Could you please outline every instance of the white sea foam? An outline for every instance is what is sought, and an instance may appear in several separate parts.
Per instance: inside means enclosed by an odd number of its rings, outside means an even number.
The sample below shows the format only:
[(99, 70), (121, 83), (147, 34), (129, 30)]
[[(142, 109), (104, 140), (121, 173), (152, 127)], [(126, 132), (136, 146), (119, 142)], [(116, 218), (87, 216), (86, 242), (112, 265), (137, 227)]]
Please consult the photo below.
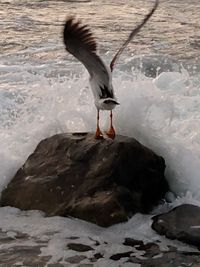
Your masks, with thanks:
[[(33, 211), (23, 212), (17, 209), (8, 207), (0, 209), (0, 228), (9, 236), (14, 235), (19, 232), (28, 234), (30, 238), (23, 244), (26, 246), (36, 246), (37, 242), (33, 240), (35, 238), (48, 243), (41, 248), (40, 256), (51, 256), (47, 264), (53, 264), (59, 262), (65, 262), (66, 258), (77, 255), (76, 251), (66, 249), (68, 243), (80, 243), (94, 247), (95, 241), (99, 242), (99, 246), (95, 247), (95, 253), (101, 253), (104, 255), (104, 259), (100, 260), (95, 266), (114, 266), (115, 263), (109, 259), (113, 254), (127, 252), (127, 249), (131, 249), (137, 258), (143, 257), (144, 251), (140, 251), (122, 245), (125, 237), (143, 240), (145, 244), (147, 242), (157, 242), (163, 252), (169, 250), (168, 246), (175, 246), (184, 251), (198, 251), (194, 247), (190, 247), (178, 241), (172, 241), (157, 235), (150, 227), (151, 221), (149, 215), (145, 215), (137, 214), (127, 222), (112, 226), (108, 228), (103, 228), (90, 223), (75, 219), (56, 217), (44, 217), (41, 212)], [(0, 249), (7, 249), (15, 246), (15, 240), (10, 244), (2, 244)], [(83, 253), (87, 258), (91, 258), (94, 252), (92, 250), (87, 252)], [(71, 236), (79, 238), (77, 239), (71, 240)], [(118, 261), (116, 266), (119, 266), (120, 261)], [(85, 263), (89, 263), (86, 259)]]
[[(164, 157), (166, 161), (166, 176), (174, 193), (178, 195), (184, 195), (188, 190), (199, 201), (200, 179), (199, 173), (200, 159), (200, 91), (193, 86), (192, 79), (184, 69), (181, 73), (172, 72), (162, 73), (154, 79), (148, 78), (141, 74), (135, 75), (117, 70), (114, 76), (113, 82), (120, 105), (114, 111), (114, 122), (117, 133), (134, 137)], [(0, 140), (2, 145), (0, 155), (1, 159), (0, 163), (1, 167), (0, 178), (1, 189), (12, 177), (15, 172), (23, 163), (26, 158), (33, 150), (41, 139), (60, 132), (83, 131), (95, 131), (96, 112), (91, 91), (88, 85), (88, 75), (85, 71), (78, 75), (70, 75), (64, 78), (50, 79), (40, 74), (40, 69), (35, 68), (35, 73), (30, 73), (31, 65), (26, 69), (17, 67), (11, 68), (1, 66), (1, 72), (5, 75), (10, 75), (16, 83), (8, 85), (0, 91), (0, 107), (1, 111), (0, 120)], [(107, 112), (101, 112), (101, 123), (104, 130), (108, 126), (108, 120), (109, 116)], [(21, 84), (17, 83), (19, 76), (23, 77)], [(77, 66), (71, 64), (72, 69)]]
[[(133, 73), (124, 71), (124, 65), (114, 73), (113, 82), (120, 105), (114, 110), (114, 123), (117, 133), (134, 137), (164, 157), (166, 162), (166, 176), (169, 182), (171, 189), (177, 197), (171, 199), (173, 203), (159, 206), (155, 213), (165, 211), (182, 203), (192, 203), (200, 206), (200, 178), (199, 174), (200, 158), (200, 97), (199, 84), (194, 85), (193, 80), (183, 68), (181, 73), (174, 72), (162, 73), (154, 79), (146, 77), (140, 73)], [(0, 192), (10, 180), (39, 142), (43, 139), (57, 133), (79, 131), (94, 131), (96, 123), (96, 112), (91, 91), (88, 85), (88, 75), (86, 71), (77, 69), (77, 64), (71, 63), (70, 67), (78, 71), (74, 74), (68, 69), (66, 77), (49, 78), (44, 75), (40, 68), (27, 65), (26, 68), (1, 66), (1, 78), (9, 74), (8, 83), (4, 82), (0, 94), (0, 140), (1, 144), (0, 159)], [(41, 255), (51, 255), (50, 263), (55, 263), (58, 258), (73, 256), (72, 252), (66, 251), (65, 247), (67, 238), (75, 233), (85, 240), (89, 236), (106, 241), (110, 244), (107, 248), (100, 246), (100, 250), (107, 250), (107, 259), (113, 252), (119, 252), (121, 240), (126, 237), (131, 237), (142, 239), (146, 242), (151, 241), (161, 240), (162, 249), (167, 249), (167, 245), (172, 243), (154, 233), (151, 229), (151, 216), (137, 215), (130, 219), (127, 223), (116, 225), (107, 229), (77, 220), (56, 217), (45, 218), (39, 213), (25, 213), (9, 208), (0, 208), (0, 227), (5, 231), (21, 231), (46, 239), (46, 231), (55, 231), (48, 242), (48, 247), (41, 249)], [(109, 117), (108, 112), (101, 112), (101, 125), (104, 130), (108, 127)], [(182, 247), (181, 242), (172, 242), (180, 248), (192, 249), (188, 247)], [(89, 240), (83, 241), (88, 244)]]

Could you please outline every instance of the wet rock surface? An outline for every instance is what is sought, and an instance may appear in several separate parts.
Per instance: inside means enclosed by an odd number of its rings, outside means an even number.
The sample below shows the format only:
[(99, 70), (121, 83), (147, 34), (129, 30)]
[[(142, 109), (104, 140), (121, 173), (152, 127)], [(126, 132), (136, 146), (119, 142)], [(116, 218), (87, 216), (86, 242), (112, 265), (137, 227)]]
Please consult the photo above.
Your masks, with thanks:
[(44, 262), (48, 262), (48, 261), (51, 257), (49, 256), (39, 257), (40, 251), (40, 249), (47, 243), (45, 242), (40, 241), (42, 240), (35, 239), (31, 240), (31, 238), (27, 234), (16, 232), (6, 233), (1, 230), (0, 231), (0, 265), (1, 267), (24, 266), (42, 267), (44, 266)]
[(152, 228), (157, 232), (162, 235), (165, 235), (167, 238), (172, 239), (176, 239), (186, 243), (194, 245), (200, 248), (200, 207), (188, 204), (184, 204), (177, 207), (173, 209), (167, 213), (158, 215), (153, 217), (153, 221)]
[(128, 218), (137, 212), (147, 213), (163, 198), (168, 190), (168, 184), (164, 176), (165, 164), (164, 159), (132, 138), (121, 136), (117, 136), (115, 140), (107, 139), (96, 140), (93, 133), (79, 133), (75, 134), (59, 134), (46, 139), (40, 142), (34, 152), (17, 172), (15, 176), (2, 193), (1, 200), (1, 206), (11, 206), (25, 210), (41, 210), (50, 216), (58, 215), (65, 216), (71, 216), (95, 223), (101, 226), (109, 226), (116, 223), (127, 221)]
[(87, 245), (76, 243), (69, 243), (67, 246), (69, 249), (80, 252), (84, 252), (88, 251), (93, 250), (93, 248)]
[[(93, 240), (89, 237), (83, 239), (77, 236), (76, 241), (77, 246), (70, 246), (72, 238), (70, 236), (65, 240), (66, 244), (66, 256), (57, 256), (54, 258), (50, 255), (43, 255), (46, 253), (43, 253), (48, 246), (51, 247), (51, 241), (55, 233), (48, 233), (46, 239), (30, 236), (19, 232), (5, 233), (0, 230), (0, 267), (11, 267), (15, 266), (28, 267), (69, 267), (73, 265), (75, 267), (93, 267), (97, 266), (102, 267), (108, 266), (119, 267), (123, 266), (142, 267), (173, 267), (200, 266), (200, 252), (196, 251), (178, 251), (176, 247), (168, 246), (163, 250), (159, 247), (159, 243), (144, 243), (140, 240), (136, 240), (132, 238), (127, 238), (120, 243), (115, 244), (97, 240)], [(91, 250), (79, 251), (76, 248), (81, 245), (87, 247), (91, 247)]]

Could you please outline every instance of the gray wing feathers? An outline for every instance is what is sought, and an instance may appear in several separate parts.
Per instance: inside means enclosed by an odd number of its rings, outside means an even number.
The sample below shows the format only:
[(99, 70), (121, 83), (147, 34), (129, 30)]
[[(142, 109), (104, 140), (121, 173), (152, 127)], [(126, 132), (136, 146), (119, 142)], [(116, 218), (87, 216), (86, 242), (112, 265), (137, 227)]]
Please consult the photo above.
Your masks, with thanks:
[(147, 14), (143, 20), (137, 27), (133, 29), (126, 41), (125, 41), (121, 47), (115, 55), (112, 60), (110, 64), (110, 68), (112, 72), (114, 67), (114, 66), (116, 62), (119, 58), (122, 53), (129, 43), (133, 38), (147, 22), (153, 14), (157, 8), (158, 4), (159, 4), (159, 0), (156, 0), (154, 5), (151, 11)]
[(103, 84), (107, 84), (109, 81), (109, 76), (108, 69), (100, 58), (96, 53), (97, 47), (96, 41), (87, 25), (81, 25), (81, 23), (76, 21), (74, 17), (69, 17), (64, 26), (64, 31), (63, 35), (66, 48), (66, 50), (84, 64), (90, 74), (91, 77), (96, 76), (94, 77)]

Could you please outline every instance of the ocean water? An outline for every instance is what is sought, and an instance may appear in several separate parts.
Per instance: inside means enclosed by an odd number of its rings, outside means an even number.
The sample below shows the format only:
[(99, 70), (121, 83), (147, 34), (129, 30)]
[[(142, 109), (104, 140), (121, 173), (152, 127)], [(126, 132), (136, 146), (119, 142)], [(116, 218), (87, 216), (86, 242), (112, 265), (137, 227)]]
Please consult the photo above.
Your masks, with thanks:
[[(56, 133), (78, 131), (95, 131), (96, 119), (93, 98), (88, 81), (88, 74), (84, 67), (66, 52), (62, 40), (62, 34), (64, 19), (69, 15), (73, 14), (91, 26), (99, 44), (99, 53), (108, 65), (115, 52), (134, 25), (140, 21), (152, 5), (153, 1), (136, 0), (133, 4), (129, 0), (105, 1), (44, 1), (0, 0), (1, 5), (0, 16), (0, 29), (1, 33), (0, 50), (0, 139), (1, 146), (0, 155), (0, 192), (7, 185), (17, 170), (33, 151), (40, 140)], [(160, 6), (151, 20), (132, 42), (121, 58), (113, 74), (113, 83), (118, 100), (120, 104), (114, 111), (114, 123), (117, 133), (134, 137), (164, 157), (166, 162), (166, 175), (172, 192), (168, 196), (169, 203), (164, 203), (156, 209), (155, 213), (166, 210), (181, 203), (192, 203), (200, 206), (200, 79), (200, 0), (193, 0), (189, 3), (185, 0), (160, 1)], [(45, 224), (49, 226), (54, 221), (53, 225), (60, 233), (49, 244), (49, 250), (42, 252), (53, 255), (52, 259), (56, 263), (56, 242), (64, 237), (64, 227), (68, 227), (72, 233), (80, 228), (79, 234), (88, 233), (96, 235), (109, 236), (111, 241), (119, 231), (121, 236), (135, 236), (140, 239), (149, 240), (156, 240), (161, 239), (162, 243), (171, 242), (157, 236), (150, 228), (150, 216), (137, 215), (126, 224), (112, 227), (106, 230), (76, 220), (76, 227), (72, 227), (73, 221), (61, 218), (41, 219), (41, 225), (46, 220)], [(24, 217), (24, 213), (11, 208), (2, 208), (0, 212), (0, 227), (6, 231), (23, 230), (20, 225), (30, 225), (27, 231), (37, 235), (42, 234), (36, 231), (39, 226), (36, 215), (30, 213)], [(108, 127), (109, 117), (108, 112), (101, 112), (101, 125), (104, 130)], [(136, 225), (133, 232), (132, 224)]]

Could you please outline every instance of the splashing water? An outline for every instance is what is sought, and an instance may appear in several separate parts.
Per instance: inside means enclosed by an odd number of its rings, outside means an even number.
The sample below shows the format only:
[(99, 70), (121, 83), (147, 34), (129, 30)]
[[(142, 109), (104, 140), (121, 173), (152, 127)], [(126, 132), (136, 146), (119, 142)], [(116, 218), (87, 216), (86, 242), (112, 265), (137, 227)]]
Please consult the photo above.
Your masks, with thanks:
[[(174, 193), (180, 196), (189, 191), (199, 200), (200, 182), (199, 172), (200, 160), (200, 131), (199, 127), (200, 115), (200, 93), (198, 85), (194, 86), (194, 81), (184, 69), (180, 72), (163, 72), (154, 79), (146, 77), (140, 73), (131, 72), (118, 69), (114, 74), (113, 83), (120, 106), (115, 109), (114, 116), (114, 123), (118, 134), (134, 137), (164, 157), (166, 161), (166, 176)], [(80, 71), (80, 67), (71, 62), (70, 68), (79, 72), (69, 73), (68, 77), (48, 78), (40, 74), (40, 69), (31, 74), (31, 67), (11, 67), (1, 66), (1, 72), (5, 73), (2, 77), (10, 82), (8, 88), (4, 88), (0, 91), (1, 95), (0, 106), (1, 110), (0, 123), (1, 130), (0, 137), (2, 148), (0, 154), (1, 174), (1, 188), (7, 184), (14, 174), (41, 139), (62, 132), (85, 131), (94, 131), (96, 122), (96, 112), (91, 91), (88, 85), (88, 76), (87, 72)], [(101, 113), (101, 125), (105, 130), (108, 125), (109, 115), (106, 111)], [(23, 77), (23, 82), (20, 86), (18, 81), (19, 77)]]
[[(198, 85), (194, 87), (194, 81), (183, 68), (181, 72), (170, 72), (162, 73), (154, 79), (145, 77), (142, 73), (124, 71), (125, 66), (121, 65), (114, 74), (113, 82), (120, 105), (114, 111), (114, 122), (117, 133), (134, 137), (164, 157), (166, 161), (166, 175), (172, 190), (178, 197), (170, 204), (164, 204), (158, 207), (153, 213), (163, 212), (182, 203), (189, 203), (200, 205), (199, 189), (200, 141), (199, 127), (200, 95)], [(74, 63), (69, 63), (70, 68), (76, 70), (65, 77), (51, 78), (46, 77), (38, 71), (32, 74), (29, 68), (14, 68), (13, 72), (9, 69), (9, 80), (11, 84), (1, 90), (1, 98), (0, 107), (2, 111), (0, 118), (1, 124), (0, 141), (2, 145), (0, 153), (0, 185), (2, 190), (29, 155), (33, 151), (40, 140), (57, 133), (76, 131), (94, 131), (96, 124), (96, 112), (91, 91), (88, 85), (88, 73)], [(162, 250), (166, 250), (168, 245), (172, 245), (184, 250), (194, 250), (190, 247), (158, 236), (151, 228), (151, 215), (136, 214), (126, 223), (116, 225), (106, 229), (79, 220), (57, 217), (47, 218), (34, 212), (24, 212), (10, 208), (0, 208), (0, 228), (7, 233), (21, 231), (37, 238), (46, 238), (46, 232), (56, 232), (49, 239), (47, 246), (41, 249), (41, 256), (51, 255), (49, 263), (57, 263), (59, 259), (64, 259), (70, 256), (74, 256), (73, 251), (66, 250), (67, 239), (75, 233), (84, 243), (90, 245), (89, 236), (101, 242), (107, 241), (107, 257), (124, 249), (121, 243), (125, 237), (133, 237), (137, 239), (141, 239), (145, 242), (157, 242)], [(101, 115), (101, 125), (105, 129), (109, 126), (109, 113), (105, 111)], [(6, 73), (2, 76), (7, 80), (8, 71), (6, 66), (1, 66), (1, 70)], [(23, 76), (23, 82), (20, 86), (17, 80), (19, 76)], [(101, 266), (107, 265), (109, 260), (107, 259)], [(99, 249), (106, 250), (102, 244)]]

